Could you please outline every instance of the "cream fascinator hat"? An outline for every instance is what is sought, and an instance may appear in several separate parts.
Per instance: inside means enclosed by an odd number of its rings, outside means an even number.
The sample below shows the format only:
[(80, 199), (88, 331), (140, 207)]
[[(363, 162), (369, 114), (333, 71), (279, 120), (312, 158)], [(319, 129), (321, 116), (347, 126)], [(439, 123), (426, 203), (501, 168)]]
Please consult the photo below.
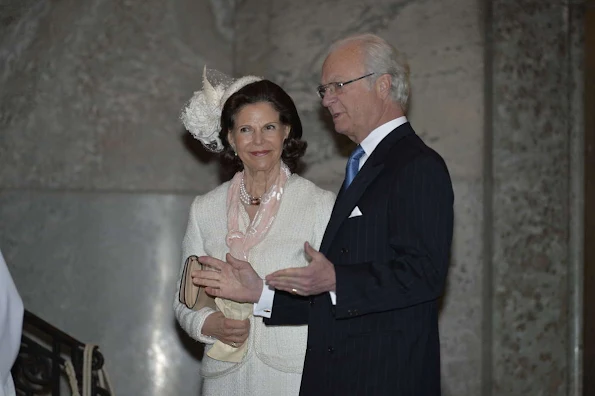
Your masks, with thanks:
[(223, 151), (223, 146), (219, 136), (221, 126), (220, 121), (222, 110), (225, 103), (229, 97), (243, 87), (251, 83), (262, 80), (262, 78), (250, 75), (235, 79), (215, 70), (211, 70), (207, 71), (206, 65), (203, 71), (203, 89), (194, 93), (193, 97), (189, 101), (181, 113), (180, 117), (185, 127), (196, 139), (200, 141), (207, 150), (217, 153)]

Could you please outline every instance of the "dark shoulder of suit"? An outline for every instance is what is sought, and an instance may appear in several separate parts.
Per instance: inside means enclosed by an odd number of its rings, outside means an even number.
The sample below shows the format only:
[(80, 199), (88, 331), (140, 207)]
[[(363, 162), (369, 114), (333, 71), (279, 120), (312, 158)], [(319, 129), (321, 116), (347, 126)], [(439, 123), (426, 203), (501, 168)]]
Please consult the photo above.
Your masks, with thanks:
[(448, 170), (442, 157), (434, 150), (426, 145), (418, 135), (414, 131), (410, 124), (406, 123), (392, 131), (379, 145), (383, 144), (391, 134), (397, 134), (396, 141), (389, 150), (388, 155), (385, 156), (385, 166), (386, 166), (398, 171), (414, 160), (421, 157), (429, 157), (433, 158), (442, 165), (448, 174)]

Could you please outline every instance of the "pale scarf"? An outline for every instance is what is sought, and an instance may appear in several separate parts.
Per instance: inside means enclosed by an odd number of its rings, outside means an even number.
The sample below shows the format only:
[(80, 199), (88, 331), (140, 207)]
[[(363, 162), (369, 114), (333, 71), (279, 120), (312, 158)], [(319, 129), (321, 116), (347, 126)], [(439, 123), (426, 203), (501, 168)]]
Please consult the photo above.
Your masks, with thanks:
[[(264, 239), (271, 227), (277, 215), (286, 182), (291, 173), (286, 165), (281, 161), (280, 173), (268, 191), (263, 195), (257, 212), (253, 219), (247, 227), (245, 233), (240, 230), (240, 215), (243, 205), (240, 200), (240, 186), (245, 172), (237, 172), (231, 181), (228, 191), (227, 202), (228, 233), (226, 237), (226, 242), (232, 256), (240, 260), (249, 261), (249, 251)], [(232, 362), (241, 362), (247, 350), (247, 341), (237, 349), (218, 340), (206, 354), (212, 358), (218, 360)], [(215, 298), (216, 305), (226, 318), (244, 320), (250, 317), (253, 311), (253, 303), (240, 303), (220, 298)]]

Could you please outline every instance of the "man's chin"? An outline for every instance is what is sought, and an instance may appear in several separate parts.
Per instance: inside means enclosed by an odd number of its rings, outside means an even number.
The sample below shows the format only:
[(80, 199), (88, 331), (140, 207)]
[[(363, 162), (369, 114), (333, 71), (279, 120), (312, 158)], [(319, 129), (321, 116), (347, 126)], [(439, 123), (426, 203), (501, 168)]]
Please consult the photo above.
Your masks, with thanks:
[(348, 130), (346, 128), (342, 128), (335, 126), (335, 132), (342, 135), (348, 136)]
[(334, 123), (334, 128), (337, 133), (345, 135), (347, 133), (347, 129), (339, 122), (340, 123)]

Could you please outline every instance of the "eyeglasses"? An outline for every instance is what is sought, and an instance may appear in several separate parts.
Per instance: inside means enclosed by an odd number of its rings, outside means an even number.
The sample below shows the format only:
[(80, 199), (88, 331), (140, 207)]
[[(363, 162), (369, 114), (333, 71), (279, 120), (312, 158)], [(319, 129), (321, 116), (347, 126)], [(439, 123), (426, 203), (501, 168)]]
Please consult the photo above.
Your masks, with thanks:
[(333, 94), (340, 91), (344, 86), (365, 78), (375, 74), (374, 72), (362, 76), (345, 82), (333, 82), (323, 85), (317, 86), (317, 92), (320, 98), (323, 99), (327, 93)]

